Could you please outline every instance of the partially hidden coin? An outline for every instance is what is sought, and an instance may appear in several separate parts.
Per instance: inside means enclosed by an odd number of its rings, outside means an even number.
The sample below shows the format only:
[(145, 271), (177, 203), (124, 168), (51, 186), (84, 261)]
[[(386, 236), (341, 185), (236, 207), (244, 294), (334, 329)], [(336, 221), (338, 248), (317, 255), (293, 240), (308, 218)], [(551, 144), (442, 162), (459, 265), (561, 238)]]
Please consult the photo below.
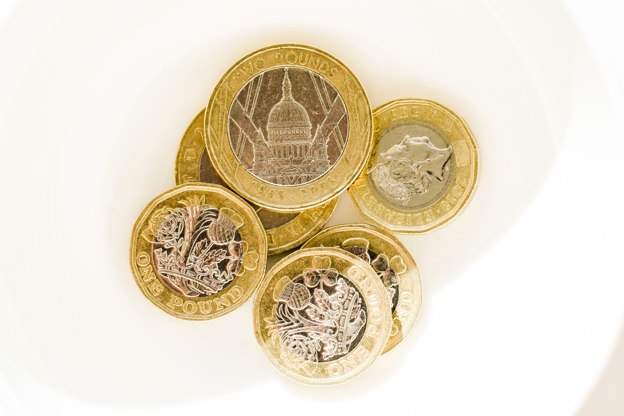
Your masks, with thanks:
[[(291, 213), (279, 212), (251, 204), (256, 211), (266, 232), (269, 256), (290, 250), (299, 246), (316, 233), (324, 226), (335, 209), (339, 198), (335, 198), (320, 206), (300, 212)], [(201, 111), (193, 120), (187, 129), (181, 141), (176, 158), (175, 176), (176, 184), (193, 182), (214, 183), (227, 187), (227, 185), (215, 171), (205, 146), (204, 133), (204, 111)]]
[(365, 261), (346, 251), (334, 248), (310, 248), (296, 251), (278, 262), (267, 274), (254, 300), (254, 327), (257, 340), (274, 366), (280, 371), (298, 381), (309, 384), (328, 384), (344, 382), (361, 373), (381, 354), (391, 328), (390, 305), (386, 290), (378, 276)]
[(227, 313), (244, 303), (257, 287), (264, 273), (267, 253), (265, 234), (260, 221), (254, 210), (242, 199), (230, 191), (218, 185), (200, 184), (185, 184), (174, 188), (156, 197), (147, 205), (135, 223), (131, 239), (130, 258), (131, 268), (136, 282), (145, 296), (158, 307), (176, 317), (192, 320), (212, 319)]
[(476, 142), (466, 123), (451, 110), (433, 101), (421, 99), (400, 99), (386, 104), (374, 110), (375, 128), (372, 153), (366, 168), (358, 179), (349, 189), (353, 200), (365, 219), (396, 232), (417, 233), (428, 232), (450, 221), (464, 208), (474, 191), (478, 173), (478, 151)]
[(246, 199), (262, 207), (285, 212), (300, 211), (318, 206), (336, 197), (357, 179), (370, 153), (372, 133), (372, 115), (366, 94), (358, 80), (345, 65), (325, 52), (305, 45), (274, 45), (254, 52), (244, 57), (228, 70), (216, 86), (207, 107), (205, 120), (206, 144), (210, 158), (217, 172), (230, 187)]
[(383, 352), (389, 351), (402, 341), (410, 332), (418, 316), (422, 303), (422, 285), (419, 271), (417, 265), (409, 251), (396, 237), (384, 230), (369, 225), (357, 224), (335, 226), (325, 229), (304, 244), (303, 248), (320, 247), (337, 247), (356, 255), (367, 262), (374, 270), (378, 277), (385, 287), (386, 293), (391, 305), (392, 323), (390, 335), (385, 345)]

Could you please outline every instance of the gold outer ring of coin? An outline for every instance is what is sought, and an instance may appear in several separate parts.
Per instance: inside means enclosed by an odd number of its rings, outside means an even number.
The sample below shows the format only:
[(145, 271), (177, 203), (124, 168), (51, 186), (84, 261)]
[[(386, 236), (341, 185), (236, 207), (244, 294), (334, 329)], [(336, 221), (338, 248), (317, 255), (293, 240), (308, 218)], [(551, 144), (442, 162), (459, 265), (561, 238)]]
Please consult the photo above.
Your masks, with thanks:
[[(131, 237), (130, 256), (131, 269), (137, 284), (144, 295), (159, 308), (176, 317), (189, 320), (206, 320), (222, 316), (243, 304), (251, 295), (264, 275), (267, 253), (265, 234), (259, 219), (254, 210), (241, 198), (221, 186), (209, 184), (194, 183), (177, 186), (154, 198), (144, 209), (136, 221)], [(186, 259), (184, 266), (203, 267), (207, 270), (210, 266), (219, 266), (204, 261), (203, 265), (197, 260), (192, 264), (189, 257), (204, 258), (204, 254), (220, 258), (227, 263), (240, 261), (235, 277), (221, 288), (213, 287), (213, 293), (201, 295), (183, 294), (180, 290), (189, 291), (188, 281), (195, 285), (194, 272), (184, 269), (177, 261), (180, 257), (161, 266), (154, 259), (156, 251), (153, 247), (166, 239), (169, 245), (180, 245), (183, 249), (176, 252)], [(221, 226), (216, 226), (204, 234), (217, 236), (211, 240), (217, 249), (210, 251), (210, 242), (207, 247), (194, 249), (202, 239), (201, 226), (199, 212), (203, 212), (198, 207), (213, 208), (215, 220), (211, 224), (219, 222)], [(172, 229), (180, 230), (174, 226), (160, 228), (162, 223), (176, 208), (184, 220), (184, 233), (168, 232)], [(174, 284), (166, 280), (163, 275), (178, 277), (187, 285), (178, 283), (176, 290)], [(219, 215), (225, 216), (230, 222), (216, 221)], [(229, 233), (224, 231), (231, 222), (233, 231)], [(188, 238), (186, 230), (195, 240)], [(235, 254), (237, 247), (243, 252)]]
[(398, 290), (396, 307), (392, 315), (392, 326), (390, 335), (382, 353), (386, 353), (400, 343), (410, 332), (419, 314), (422, 303), (422, 284), (418, 267), (412, 256), (405, 246), (396, 237), (381, 229), (365, 224), (350, 224), (331, 227), (323, 230), (304, 244), (302, 248), (321, 247), (334, 247), (341, 248), (352, 247), (365, 248), (373, 252), (377, 255), (384, 255), (386, 260), (385, 264), (389, 265), (398, 279)]
[[(270, 227), (263, 221), (267, 237), (268, 255), (275, 255), (290, 250), (299, 246), (319, 231), (325, 224), (333, 212), (338, 202), (338, 198), (334, 198), (320, 206), (294, 214), (285, 214), (259, 207), (257, 208), (272, 211), (268, 213), (274, 220), (279, 221), (279, 225)], [(202, 179), (201, 170), (202, 163), (211, 164), (206, 150), (204, 136), (204, 109), (193, 120), (186, 130), (181, 140), (176, 159), (175, 172), (175, 180), (177, 185), (193, 182), (215, 183), (226, 187), (225, 182), (214, 182), (210, 180)]]
[[(372, 268), (362, 259), (341, 249), (331, 248), (309, 248), (296, 251), (278, 262), (266, 275), (254, 299), (254, 330), (258, 342), (273, 365), (282, 373), (304, 384), (334, 384), (348, 381), (368, 368), (382, 352), (391, 329), (390, 304), (385, 288)], [(300, 281), (302, 272), (335, 270), (350, 283), (341, 285), (342, 291), (350, 286), (355, 287), (357, 291), (349, 289), (343, 297), (336, 295), (337, 291), (328, 298), (312, 292), (315, 304), (313, 308), (319, 308), (323, 298), (328, 299), (330, 311), (340, 311), (340, 316), (331, 318), (336, 320), (338, 330), (342, 334), (347, 331), (345, 341), (332, 344), (333, 340), (326, 341), (336, 347), (331, 353), (343, 352), (346, 347), (348, 352), (333, 359), (329, 353), (326, 359), (309, 360), (301, 357), (307, 351), (322, 356), (326, 343), (320, 350), (300, 348), (306, 343), (319, 338), (307, 336), (299, 328), (295, 328), (296, 335), (289, 333), (288, 326), (278, 325), (278, 303), (282, 302), (282, 312), (285, 304), (300, 307), (303, 303), (299, 290), (289, 290), (288, 286)], [(343, 308), (331, 309), (332, 305), (340, 299), (351, 306), (345, 312)], [(356, 310), (358, 296), (354, 292), (360, 293), (364, 309)], [(315, 326), (316, 334), (322, 338), (324, 326)], [(353, 316), (362, 316), (362, 310), (366, 316), (364, 324)], [(295, 311), (294, 315), (288, 314), (279, 316), (299, 316)], [(357, 338), (347, 338), (355, 334), (359, 334)], [(305, 328), (310, 322), (299, 325)], [(358, 328), (360, 332), (352, 332)]]
[[(242, 58), (227, 71), (215, 87), (206, 110), (205, 122), (206, 144), (211, 159), (216, 170), (226, 183), (241, 196), (257, 205), (278, 211), (295, 212), (318, 206), (336, 197), (355, 181), (364, 167), (370, 153), (372, 138), (372, 114), (367, 96), (360, 82), (344, 64), (324, 51), (309, 46), (292, 44), (279, 44), (260, 49)], [(231, 105), (239, 92), (254, 77), (263, 72), (280, 67), (296, 67), (310, 70), (324, 77), (338, 93), (345, 105), (348, 124), (348, 132), (342, 152), (332, 167), (319, 177), (307, 183), (298, 185), (277, 185), (258, 178), (244, 167), (235, 154), (229, 140), (229, 113)], [(262, 131), (258, 127), (254, 127), (254, 132)]]
[[(467, 124), (462, 118), (446, 107), (431, 100), (406, 98), (392, 101), (375, 109), (373, 114), (375, 127), (372, 152), (367, 166), (353, 185), (349, 188), (349, 192), (358, 210), (368, 221), (395, 232), (408, 233), (423, 233), (431, 231), (445, 224), (457, 216), (465, 207), (473, 195), (478, 179), (478, 149), (477, 144)], [(445, 192), (430, 205), (414, 210), (400, 209), (386, 202), (372, 189), (368, 175), (377, 160), (379, 140), (385, 130), (396, 124), (410, 121), (423, 122), (436, 128), (446, 136), (453, 150), (456, 164), (454, 177)]]

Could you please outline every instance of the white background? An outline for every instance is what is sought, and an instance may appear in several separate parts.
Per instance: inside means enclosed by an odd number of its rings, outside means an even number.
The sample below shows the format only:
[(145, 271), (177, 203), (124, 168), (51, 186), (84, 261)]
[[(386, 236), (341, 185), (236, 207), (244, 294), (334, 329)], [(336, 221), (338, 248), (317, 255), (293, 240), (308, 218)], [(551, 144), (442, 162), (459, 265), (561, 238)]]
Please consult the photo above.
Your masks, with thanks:
[[(619, 40), (624, 36), (618, 3), (605, 1), (404, 1), (341, 3), (322, 0), (309, 5), (283, 1), (211, 3), (198, 1), (71, 2), (62, 1), (0, 2), (0, 181), (3, 236), (0, 245), (0, 414), (176, 414), (182, 411), (298, 413), (404, 413), (428, 415), (520, 415), (623, 414), (622, 331), (624, 320), (622, 156), (622, 91), (623, 57)], [(150, 198), (174, 185), (173, 164), (180, 137), (196, 113), (207, 103), (213, 86), (235, 60), (258, 47), (281, 42), (309, 43), (336, 55), (359, 76), (374, 107), (404, 95), (436, 99), (462, 115), (472, 128), (481, 149), (480, 187), (464, 214), (442, 229), (426, 235), (401, 237), (420, 265), (425, 295), (423, 312), (410, 337), (361, 376), (346, 385), (318, 388), (297, 385), (274, 371), (253, 339), (250, 302), (231, 314), (212, 322), (187, 322), (169, 317), (142, 297), (131, 276), (127, 256), (131, 226)], [(359, 219), (348, 197), (342, 197), (331, 225)]]

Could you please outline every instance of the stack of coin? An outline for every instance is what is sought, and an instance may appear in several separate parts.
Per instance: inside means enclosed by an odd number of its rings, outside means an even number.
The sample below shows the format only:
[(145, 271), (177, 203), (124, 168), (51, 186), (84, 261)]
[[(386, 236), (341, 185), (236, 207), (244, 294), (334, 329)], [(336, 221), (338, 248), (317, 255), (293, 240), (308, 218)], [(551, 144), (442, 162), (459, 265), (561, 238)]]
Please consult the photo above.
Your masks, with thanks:
[[(130, 261), (135, 280), (146, 297), (164, 311), (181, 319), (214, 319), (240, 306), (257, 290), (253, 310), (255, 337), (276, 369), (298, 381), (314, 384), (341, 383), (364, 371), (381, 354), (393, 348), (407, 336), (417, 318), (422, 302), (421, 280), (415, 260), (392, 232), (421, 233), (433, 230), (456, 216), (472, 196), (477, 177), (477, 146), (464, 120), (444, 106), (425, 99), (398, 99), (371, 111), (365, 90), (345, 64), (321, 50), (301, 45), (274, 45), (249, 54), (231, 67), (216, 85), (207, 107), (194, 118), (181, 142), (176, 161), (175, 179), (177, 186), (152, 200), (137, 219), (132, 235)], [(338, 196), (347, 189), (364, 218), (376, 226), (360, 224), (340, 225), (320, 231), (335, 209)], [(267, 257), (304, 246), (290, 254), (265, 271)]]

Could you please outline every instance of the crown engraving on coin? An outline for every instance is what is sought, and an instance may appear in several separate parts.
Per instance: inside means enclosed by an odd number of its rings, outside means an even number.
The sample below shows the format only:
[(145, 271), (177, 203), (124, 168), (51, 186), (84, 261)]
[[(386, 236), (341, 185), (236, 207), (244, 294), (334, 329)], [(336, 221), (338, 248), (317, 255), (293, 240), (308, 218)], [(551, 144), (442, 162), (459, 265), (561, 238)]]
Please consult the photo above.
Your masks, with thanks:
[[(325, 174), (336, 162), (344, 150), (348, 133), (348, 119), (344, 101), (334, 87), (321, 75), (309, 69), (291, 66), (283, 66), (264, 71), (252, 78), (238, 93), (231, 105), (229, 112), (229, 139), (234, 153), (244, 167), (256, 177), (273, 184), (282, 185), (299, 185), (308, 183)], [(277, 82), (281, 82), (281, 88), (277, 88)]]
[(282, 291), (275, 306), (273, 316), (266, 319), (269, 336), (284, 347), (293, 362), (302, 364), (308, 362), (320, 363), (336, 360), (350, 352), (357, 346), (367, 322), (366, 304), (361, 293), (350, 281), (333, 269), (308, 269), (288, 282)]

